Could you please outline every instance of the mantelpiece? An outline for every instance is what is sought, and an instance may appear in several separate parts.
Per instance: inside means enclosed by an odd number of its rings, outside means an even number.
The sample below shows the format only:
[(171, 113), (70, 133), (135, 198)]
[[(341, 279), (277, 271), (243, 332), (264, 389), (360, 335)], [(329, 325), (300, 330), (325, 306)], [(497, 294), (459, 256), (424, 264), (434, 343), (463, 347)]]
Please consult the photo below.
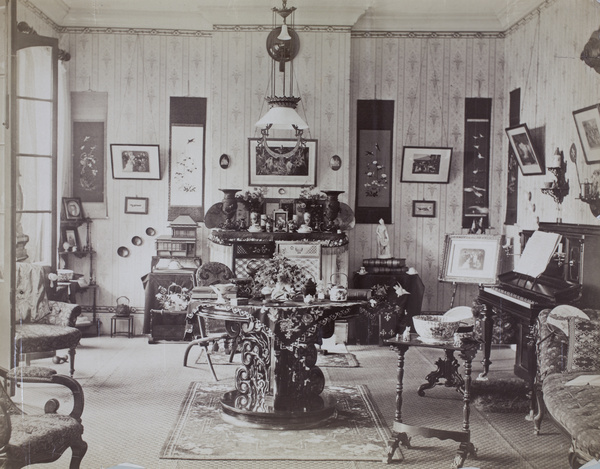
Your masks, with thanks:
[(283, 232), (256, 232), (217, 230), (213, 230), (209, 236), (210, 248), (210, 260), (226, 264), (239, 276), (247, 276), (246, 266), (250, 261), (268, 258), (273, 255), (279, 242), (296, 242), (300, 244), (320, 244), (321, 262), (321, 278), (327, 283), (333, 273), (342, 272), (347, 274), (348, 268), (348, 237), (344, 232), (340, 233), (315, 232), (309, 233)]

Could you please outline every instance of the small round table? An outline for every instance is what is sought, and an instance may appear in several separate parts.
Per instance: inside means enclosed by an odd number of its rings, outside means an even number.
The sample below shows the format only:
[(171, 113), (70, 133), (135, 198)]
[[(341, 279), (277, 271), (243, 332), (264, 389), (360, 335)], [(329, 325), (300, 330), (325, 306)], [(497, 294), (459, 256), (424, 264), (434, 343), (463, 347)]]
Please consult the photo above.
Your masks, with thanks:
[[(400, 445), (410, 448), (410, 436), (419, 435), (427, 438), (450, 439), (460, 443), (452, 465), (452, 469), (461, 468), (469, 454), (476, 454), (476, 449), (470, 441), (470, 429), (469, 425), (470, 407), (470, 394), (472, 361), (479, 349), (479, 342), (473, 339), (464, 339), (457, 346), (453, 341), (438, 343), (429, 343), (421, 340), (417, 334), (411, 333), (409, 341), (402, 338), (387, 339), (383, 342), (389, 346), (398, 353), (398, 377), (396, 401), (396, 409), (391, 438), (388, 443), (386, 456), (383, 461), (391, 464), (394, 453), (398, 449), (402, 455)], [(449, 373), (432, 372), (428, 377), (428, 383), (419, 388), (419, 395), (423, 395), (423, 390), (434, 386), (438, 379), (444, 376), (449, 386), (455, 387), (463, 394), (463, 422), (462, 429), (456, 431), (436, 429), (405, 424), (402, 420), (402, 398), (405, 354), (410, 346), (433, 348), (444, 350), (447, 357), (437, 362), (438, 369), (448, 369)], [(453, 355), (457, 351), (459, 356), (464, 362), (464, 380), (457, 375), (457, 364)]]

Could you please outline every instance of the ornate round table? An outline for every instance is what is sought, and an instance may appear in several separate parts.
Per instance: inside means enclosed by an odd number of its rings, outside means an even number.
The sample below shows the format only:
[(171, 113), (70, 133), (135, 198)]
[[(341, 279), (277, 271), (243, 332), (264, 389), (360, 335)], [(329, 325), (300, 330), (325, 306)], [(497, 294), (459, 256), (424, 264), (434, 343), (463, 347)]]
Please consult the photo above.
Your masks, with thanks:
[(235, 306), (207, 301), (193, 301), (190, 305), (191, 311), (206, 318), (242, 322), (241, 343), (242, 365), (237, 369), (235, 377), (235, 389), (226, 393), (221, 400), (222, 411), (221, 416), (227, 422), (240, 426), (269, 429), (298, 429), (314, 427), (334, 416), (335, 412), (335, 400), (324, 391), (325, 381), (324, 374), (316, 364), (318, 354), (315, 345), (319, 340), (320, 328), (337, 319), (342, 319), (357, 315), (368, 305), (368, 301), (352, 301), (342, 302), (318, 301), (309, 305), (300, 302), (288, 301), (277, 303), (252, 300), (248, 305)]

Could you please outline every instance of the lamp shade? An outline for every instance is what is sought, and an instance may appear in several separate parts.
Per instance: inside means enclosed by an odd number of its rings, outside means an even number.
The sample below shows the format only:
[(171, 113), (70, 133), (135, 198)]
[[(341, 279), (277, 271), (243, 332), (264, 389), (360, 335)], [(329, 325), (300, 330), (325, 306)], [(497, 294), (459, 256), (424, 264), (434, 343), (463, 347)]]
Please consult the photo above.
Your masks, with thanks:
[(308, 127), (307, 123), (299, 116), (295, 109), (289, 107), (273, 106), (255, 125), (260, 128), (265, 128), (270, 124), (272, 129), (283, 130), (294, 130), (294, 126), (301, 130), (307, 129)]
[(277, 39), (285, 41), (290, 40), (291, 40), (291, 37), (288, 31), (288, 27), (286, 23), (283, 23), (282, 28), (281, 26), (281, 31)]

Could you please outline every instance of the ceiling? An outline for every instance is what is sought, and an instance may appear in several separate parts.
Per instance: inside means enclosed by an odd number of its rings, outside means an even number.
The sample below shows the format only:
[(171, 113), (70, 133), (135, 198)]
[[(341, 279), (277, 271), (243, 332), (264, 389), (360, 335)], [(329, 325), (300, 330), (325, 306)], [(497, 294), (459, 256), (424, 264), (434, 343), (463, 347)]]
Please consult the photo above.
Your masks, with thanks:
[[(392, 31), (464, 31), (475, 32), (504, 31), (544, 2), (544, 0), (288, 0), (288, 7), (296, 6), (295, 25), (308, 25), (352, 26), (355, 30)], [(214, 24), (225, 25), (272, 25), (272, 7), (282, 8), (281, 0), (29, 0), (59, 26), (72, 27), (112, 27), (172, 29), (212, 30)]]

